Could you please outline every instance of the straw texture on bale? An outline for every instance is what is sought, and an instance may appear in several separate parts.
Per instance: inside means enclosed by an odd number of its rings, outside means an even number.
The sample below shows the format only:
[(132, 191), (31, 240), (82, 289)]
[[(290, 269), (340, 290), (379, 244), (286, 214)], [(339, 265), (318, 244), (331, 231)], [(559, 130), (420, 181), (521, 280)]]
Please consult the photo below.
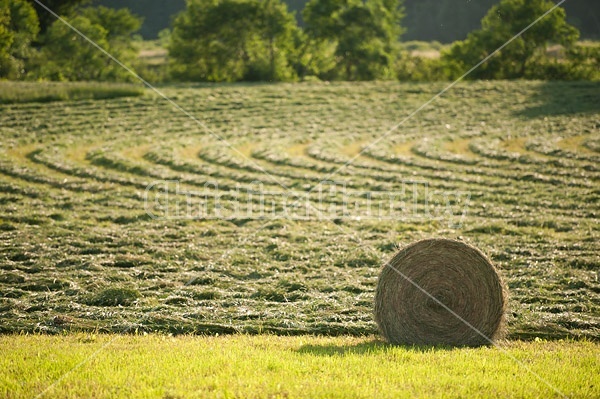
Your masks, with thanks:
[(444, 239), (429, 239), (414, 243), (400, 250), (383, 268), (379, 278), (375, 296), (374, 316), (380, 331), (387, 341), (395, 344), (426, 345), (478, 346), (492, 343), (486, 337), (492, 340), (499, 338), (503, 329), (506, 300), (506, 292), (500, 277), (488, 258), (476, 248), (460, 241)]

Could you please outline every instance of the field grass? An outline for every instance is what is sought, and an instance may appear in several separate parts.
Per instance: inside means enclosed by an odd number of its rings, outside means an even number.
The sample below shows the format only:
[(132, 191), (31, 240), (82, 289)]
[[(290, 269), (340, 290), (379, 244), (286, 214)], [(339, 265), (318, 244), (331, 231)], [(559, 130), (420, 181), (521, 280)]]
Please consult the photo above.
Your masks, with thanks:
[(110, 99), (122, 97), (138, 96), (144, 93), (144, 89), (139, 85), (119, 83), (97, 82), (30, 82), (0, 81), (0, 104), (24, 103), (33, 102), (71, 101), (80, 100)]
[[(401, 246), (426, 237), (458, 238), (478, 246), (498, 267), (509, 288), (508, 338), (513, 339), (600, 338), (600, 241), (599, 237), (600, 85), (596, 83), (476, 82), (460, 84), (373, 146), (364, 148), (445, 87), (441, 84), (319, 83), (264, 85), (199, 85), (164, 87), (166, 94), (233, 146), (229, 147), (197, 123), (153, 94), (110, 99), (0, 105), (0, 333), (122, 332), (283, 334), (368, 335), (377, 333), (372, 317), (373, 294), (380, 266)], [(336, 181), (335, 190), (316, 190), (309, 195), (309, 205), (328, 215), (324, 221), (313, 208), (307, 218), (282, 192), (303, 192), (323, 179)], [(396, 196), (393, 209), (386, 201), (368, 204), (368, 193)], [(285, 206), (297, 213), (296, 218), (270, 216)], [(154, 181), (176, 181), (157, 186), (145, 197), (146, 188)], [(177, 203), (184, 212), (189, 198), (194, 207), (174, 218)], [(260, 195), (262, 191), (268, 211), (259, 216)], [(362, 149), (366, 151), (348, 167), (343, 165)]]
[(505, 342), (502, 348), (455, 349), (389, 346), (369, 337), (303, 337), (251, 336), (204, 337), (152, 335), (144, 336), (119, 336), (84, 334), (63, 336), (0, 336), (0, 345), (3, 355), (0, 359), (0, 396), (16, 399), (37, 396), (45, 397), (182, 398), (192, 397), (259, 398), (348, 398), (491, 397), (502, 398), (545, 397), (597, 398), (600, 393), (600, 378), (597, 372), (600, 366), (599, 345), (591, 342)]
[[(443, 51), (447, 50), (453, 45), (449, 44), (442, 44), (436, 41), (431, 42), (421, 41), (408, 41), (400, 43), (400, 48), (415, 57), (436, 59), (440, 57)], [(546, 55), (554, 59), (560, 60), (565, 59), (566, 53), (565, 49), (562, 45), (556, 44), (549, 46), (546, 50)], [(577, 41), (577, 45), (583, 47), (598, 47), (600, 42), (589, 40)], [(151, 53), (142, 53), (149, 56)], [(151, 47), (150, 43), (146, 46)]]
[(147, 41), (138, 42), (137, 44), (139, 48), (138, 56), (140, 61), (145, 64), (150, 65), (161, 65), (166, 63), (168, 54), (168, 50), (161, 44), (160, 40), (145, 40)]

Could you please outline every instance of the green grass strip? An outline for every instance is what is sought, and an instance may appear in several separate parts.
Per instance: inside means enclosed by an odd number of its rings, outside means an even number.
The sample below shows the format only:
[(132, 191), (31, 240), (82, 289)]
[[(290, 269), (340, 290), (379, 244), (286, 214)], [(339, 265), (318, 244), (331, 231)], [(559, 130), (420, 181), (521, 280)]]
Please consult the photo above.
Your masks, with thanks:
[(109, 99), (121, 97), (138, 96), (143, 94), (144, 87), (138, 85), (122, 83), (96, 82), (21, 82), (5, 81), (0, 83), (0, 104), (26, 103), (33, 102), (42, 102), (88, 100)]
[(152, 335), (140, 336), (73, 334), (61, 336), (0, 336), (0, 397), (21, 398), (34, 396), (44, 392), (44, 397), (185, 398), (189, 397), (260, 398), (370, 398), (459, 397), (542, 398), (561, 397), (558, 393), (536, 377), (533, 372), (567, 396), (574, 398), (600, 398), (600, 344), (591, 342), (557, 341), (503, 342), (504, 350), (492, 347), (455, 349), (395, 347), (384, 344), (372, 338), (299, 336), (295, 337), (234, 335), (213, 337)]

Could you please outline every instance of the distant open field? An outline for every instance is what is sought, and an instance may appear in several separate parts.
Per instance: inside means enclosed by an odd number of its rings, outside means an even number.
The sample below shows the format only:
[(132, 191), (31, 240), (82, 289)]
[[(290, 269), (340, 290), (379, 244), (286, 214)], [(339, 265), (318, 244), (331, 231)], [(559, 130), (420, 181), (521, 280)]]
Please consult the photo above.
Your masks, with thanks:
[[(581, 337), (600, 339), (600, 85), (588, 83), (483, 82), (459, 84), (367, 150), (347, 167), (345, 163), (441, 90), (444, 84), (380, 83), (363, 83), (195, 86), (168, 86), (161, 90), (200, 121), (200, 125), (156, 95), (62, 102), (1, 104), (0, 112), (0, 333), (69, 331), (196, 333), (244, 333), (366, 335), (377, 333), (371, 314), (374, 290), (380, 266), (401, 246), (425, 237), (459, 238), (480, 247), (496, 263), (509, 288), (508, 338), (515, 339)], [(299, 195), (324, 180), (333, 181), (310, 193), (308, 203)], [(274, 217), (286, 209), (292, 217)]]

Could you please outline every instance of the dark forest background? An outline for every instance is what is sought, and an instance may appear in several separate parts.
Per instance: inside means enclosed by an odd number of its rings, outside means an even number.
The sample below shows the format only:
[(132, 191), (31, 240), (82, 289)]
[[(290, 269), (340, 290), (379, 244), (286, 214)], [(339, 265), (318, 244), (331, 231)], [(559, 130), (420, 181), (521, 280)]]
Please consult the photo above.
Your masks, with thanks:
[[(403, 22), (406, 31), (401, 39), (405, 40), (439, 41), (443, 44), (465, 39), (468, 33), (480, 27), (480, 21), (493, 4), (497, 4), (499, 0), (404, 0), (406, 16)], [(102, 5), (113, 8), (129, 8), (133, 13), (143, 17), (144, 21), (140, 33), (144, 39), (156, 39), (162, 29), (168, 28), (174, 15), (185, 9), (185, 0), (93, 0), (92, 5)], [(582, 39), (600, 39), (600, 0), (568, 0), (562, 6), (567, 12), (567, 22), (579, 29)], [(301, 12), (308, 0), (284, 0), (290, 10), (296, 11), (296, 17), (302, 27)]]

